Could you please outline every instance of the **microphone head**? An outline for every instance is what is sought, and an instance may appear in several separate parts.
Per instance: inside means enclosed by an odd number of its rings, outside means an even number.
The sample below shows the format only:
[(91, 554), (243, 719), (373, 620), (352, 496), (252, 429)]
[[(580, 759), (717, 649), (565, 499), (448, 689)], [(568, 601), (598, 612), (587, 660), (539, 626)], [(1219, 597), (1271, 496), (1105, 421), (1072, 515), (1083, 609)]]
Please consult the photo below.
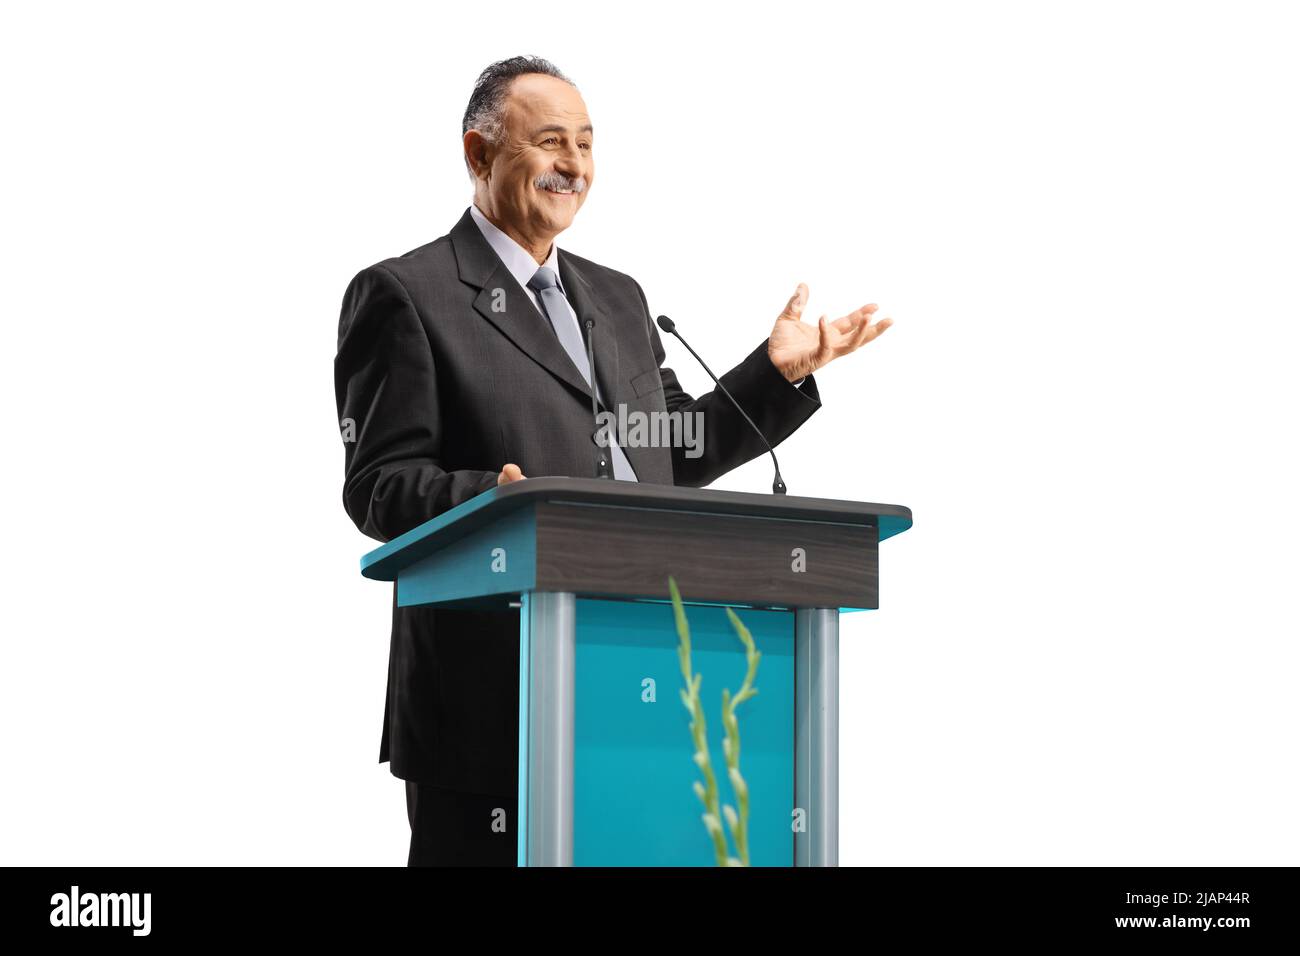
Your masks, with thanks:
[(667, 333), (673, 333), (675, 329), (675, 323), (668, 317), (664, 315), (657, 316), (657, 323), (661, 330)]

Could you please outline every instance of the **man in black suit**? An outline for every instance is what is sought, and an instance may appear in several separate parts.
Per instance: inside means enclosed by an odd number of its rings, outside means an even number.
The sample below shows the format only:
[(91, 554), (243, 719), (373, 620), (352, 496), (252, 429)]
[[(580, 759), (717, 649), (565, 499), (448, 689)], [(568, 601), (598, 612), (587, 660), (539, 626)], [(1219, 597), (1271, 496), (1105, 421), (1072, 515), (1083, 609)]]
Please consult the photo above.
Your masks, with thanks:
[[(575, 86), (545, 59), (517, 57), (494, 64), (480, 75), (463, 120), (463, 150), (474, 185), (474, 203), (445, 237), (360, 271), (344, 294), (335, 367), (337, 407), (345, 439), (344, 506), (359, 530), (380, 541), (389, 540), (488, 489), (532, 475), (595, 476), (602, 455), (610, 455), (616, 479), (701, 487), (766, 450), (725, 396), (711, 392), (696, 399), (685, 393), (670, 369), (642, 289), (631, 277), (555, 247), (554, 238), (570, 225), (593, 183), (593, 130), (585, 105)], [(394, 595), (387, 696), (379, 760), (406, 782), (412, 836), (408, 864), (513, 864), (516, 851), (519, 614), (397, 607)], [(868, 342), (891, 324), (871, 321), (874, 304), (816, 326), (800, 321), (808, 289), (801, 283), (771, 331), (722, 381), (775, 446), (821, 406), (812, 371)], [(597, 396), (603, 411), (694, 413), (703, 424), (703, 448), (633, 445), (602, 450), (595, 441), (583, 327), (591, 319)]]

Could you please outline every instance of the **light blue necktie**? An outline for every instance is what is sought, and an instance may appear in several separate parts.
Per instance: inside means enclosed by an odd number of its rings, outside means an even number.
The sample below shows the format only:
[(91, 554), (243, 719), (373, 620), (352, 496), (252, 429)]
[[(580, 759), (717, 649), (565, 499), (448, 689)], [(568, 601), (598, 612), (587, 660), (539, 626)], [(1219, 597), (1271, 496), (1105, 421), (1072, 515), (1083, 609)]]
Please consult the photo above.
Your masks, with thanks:
[[(587, 383), (595, 392), (598, 401), (602, 401), (598, 384), (593, 384), (584, 341), (553, 270), (542, 265), (528, 282), (528, 287), (537, 294), (543, 310), (561, 344)], [(612, 441), (609, 447), (615, 479), (637, 481), (636, 476), (622, 449)]]

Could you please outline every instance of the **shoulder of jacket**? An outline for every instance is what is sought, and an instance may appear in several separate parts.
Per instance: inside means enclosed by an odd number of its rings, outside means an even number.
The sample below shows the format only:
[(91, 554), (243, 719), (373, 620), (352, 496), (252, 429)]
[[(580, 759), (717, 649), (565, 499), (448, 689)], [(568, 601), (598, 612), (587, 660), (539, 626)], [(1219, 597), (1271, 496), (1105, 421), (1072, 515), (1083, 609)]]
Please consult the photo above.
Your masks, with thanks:
[(400, 255), (387, 258), (371, 264), (360, 272), (376, 271), (388, 274), (404, 284), (416, 277), (429, 274), (431, 265), (444, 264), (454, 266), (454, 255), (449, 234)]
[(449, 269), (455, 274), (455, 262), (449, 236), (444, 236), (401, 255), (383, 259), (366, 266), (355, 273), (349, 284), (349, 295), (354, 291), (386, 289), (409, 298), (427, 276)]

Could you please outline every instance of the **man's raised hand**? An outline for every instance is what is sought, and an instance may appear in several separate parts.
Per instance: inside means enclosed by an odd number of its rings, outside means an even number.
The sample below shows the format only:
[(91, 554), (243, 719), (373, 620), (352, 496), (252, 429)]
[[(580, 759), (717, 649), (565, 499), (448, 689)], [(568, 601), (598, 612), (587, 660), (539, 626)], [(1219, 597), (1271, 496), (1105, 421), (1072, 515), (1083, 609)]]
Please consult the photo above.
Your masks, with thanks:
[(879, 307), (875, 304), (868, 304), (845, 316), (829, 323), (823, 314), (816, 326), (802, 321), (801, 316), (808, 297), (808, 286), (800, 282), (797, 290), (777, 319), (768, 341), (768, 355), (774, 365), (789, 382), (798, 381), (837, 358), (850, 353), (874, 339), (892, 325), (892, 319), (886, 317), (872, 323), (871, 319)]

